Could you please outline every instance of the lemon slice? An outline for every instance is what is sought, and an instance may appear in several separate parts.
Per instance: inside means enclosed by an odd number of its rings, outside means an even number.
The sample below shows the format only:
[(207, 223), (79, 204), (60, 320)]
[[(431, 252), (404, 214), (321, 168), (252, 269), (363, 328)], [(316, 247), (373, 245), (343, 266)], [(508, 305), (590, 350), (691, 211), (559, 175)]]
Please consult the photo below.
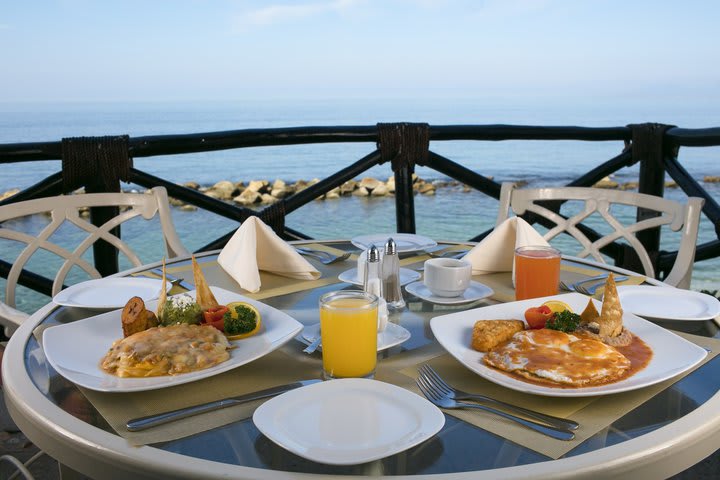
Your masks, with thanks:
[(240, 334), (234, 335), (227, 335), (228, 340), (234, 340), (246, 338), (251, 336), (257, 333), (261, 326), (261, 315), (259, 311), (252, 305), (248, 303), (244, 302), (233, 302), (226, 305), (228, 307), (230, 314), (233, 318), (237, 318), (237, 313), (235, 307), (241, 306), (246, 308), (250, 310), (255, 314), (256, 324), (254, 329), (248, 332)]
[(566, 310), (570, 312), (573, 312), (572, 308), (564, 302), (556, 300), (549, 300), (551, 301), (543, 302), (543, 306), (548, 306), (553, 313), (558, 313)]

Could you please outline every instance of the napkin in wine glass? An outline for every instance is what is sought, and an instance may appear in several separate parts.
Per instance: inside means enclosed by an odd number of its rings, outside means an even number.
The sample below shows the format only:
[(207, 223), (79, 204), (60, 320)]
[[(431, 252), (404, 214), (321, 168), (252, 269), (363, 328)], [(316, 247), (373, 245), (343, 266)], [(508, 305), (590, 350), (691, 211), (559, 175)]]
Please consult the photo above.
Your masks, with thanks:
[(319, 278), (321, 274), (291, 246), (281, 239), (272, 229), (256, 216), (252, 216), (243, 222), (219, 254), (217, 263), (244, 289), (250, 292), (256, 292), (261, 288), (260, 270), (292, 278), (312, 280)]
[(514, 261), (514, 250), (519, 247), (533, 245), (549, 246), (548, 242), (529, 224), (521, 218), (512, 216), (499, 225), (486, 237), (463, 257), (473, 265), (473, 275), (477, 275), (498, 272), (513, 271)]

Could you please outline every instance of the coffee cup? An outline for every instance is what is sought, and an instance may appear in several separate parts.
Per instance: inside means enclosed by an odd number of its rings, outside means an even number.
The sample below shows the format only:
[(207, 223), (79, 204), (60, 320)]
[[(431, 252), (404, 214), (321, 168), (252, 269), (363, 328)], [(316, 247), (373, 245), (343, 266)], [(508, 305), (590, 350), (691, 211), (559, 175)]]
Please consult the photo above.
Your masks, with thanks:
[(472, 265), (468, 260), (445, 258), (434, 258), (426, 261), (424, 265), (424, 284), (433, 295), (441, 297), (457, 297), (463, 294), (470, 284), (472, 273)]

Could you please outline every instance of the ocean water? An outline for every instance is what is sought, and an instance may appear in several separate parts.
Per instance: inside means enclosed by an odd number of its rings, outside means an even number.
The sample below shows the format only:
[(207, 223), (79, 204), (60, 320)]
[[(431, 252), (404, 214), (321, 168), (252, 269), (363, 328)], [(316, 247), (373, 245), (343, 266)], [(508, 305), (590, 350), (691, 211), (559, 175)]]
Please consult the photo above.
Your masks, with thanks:
[[(600, 103), (534, 104), (502, 105), (471, 99), (382, 100), (290, 101), (286, 100), (237, 102), (0, 104), (0, 144), (41, 141), (57, 141), (64, 137), (125, 134), (136, 136), (208, 132), (253, 128), (340, 125), (373, 125), (379, 122), (426, 122), (432, 125), (489, 124), (538, 125), (615, 126), (647, 122), (666, 123), (693, 129), (720, 126), (716, 108), (711, 105)], [(246, 181), (257, 179), (294, 181), (323, 178), (375, 150), (372, 143), (247, 148), (204, 153), (134, 159), (137, 168), (178, 183), (193, 181), (210, 186), (219, 180)], [(531, 186), (561, 186), (622, 151), (623, 142), (534, 141), (474, 142), (431, 142), (432, 150), (500, 182), (524, 180)], [(287, 216), (287, 225), (316, 238), (346, 238), (362, 234), (395, 230), (394, 198), (346, 198), (314, 202)], [(498, 202), (474, 191), (465, 192), (459, 187), (439, 188), (434, 196), (415, 196), (418, 233), (445, 240), (467, 240), (494, 225)], [(236, 223), (206, 212), (189, 212), (173, 209), (173, 216), (178, 232), (189, 249), (196, 249), (236, 227)], [(60, 170), (60, 161), (41, 161), (1, 166), (0, 191), (31, 186), (44, 177)], [(719, 147), (681, 149), (680, 158), (683, 165), (700, 183), (706, 175), (720, 176)], [(122, 237), (139, 247), (143, 261), (156, 261), (163, 253), (154, 228), (140, 225), (124, 228)], [(692, 289), (720, 289), (719, 260), (696, 262)], [(638, 166), (620, 170), (614, 179), (621, 182), (637, 181)], [(393, 174), (388, 164), (370, 169), (365, 175), (385, 180)], [(703, 217), (699, 242), (716, 239), (713, 226)], [(442, 174), (420, 166), (416, 171), (423, 180), (444, 180)], [(31, 310), (39, 302), (24, 291), (22, 305)], [(687, 197), (678, 189), (666, 189), (667, 197), (682, 201)], [(720, 184), (704, 183), (715, 199), (720, 198)], [(673, 249), (674, 234), (664, 234), (663, 241), (667, 249)], [(43, 221), (26, 221), (27, 230), (40, 228)], [(0, 245), (0, 257), (5, 258), (14, 248)], [(60, 233), (70, 240), (77, 232)], [(573, 246), (561, 243), (564, 252)]]

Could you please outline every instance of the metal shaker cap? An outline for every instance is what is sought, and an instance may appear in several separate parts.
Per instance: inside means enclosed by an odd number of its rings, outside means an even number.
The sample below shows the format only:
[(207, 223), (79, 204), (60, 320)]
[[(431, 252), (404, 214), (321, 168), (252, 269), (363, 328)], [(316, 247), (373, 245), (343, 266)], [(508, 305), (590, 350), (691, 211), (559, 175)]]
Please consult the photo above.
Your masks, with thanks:
[(397, 254), (397, 249), (395, 241), (391, 238), (389, 238), (386, 243), (385, 246), (385, 253), (389, 255), (393, 255)]
[(367, 258), (367, 262), (379, 262), (380, 260), (380, 254), (378, 249), (373, 243), (368, 250)]

